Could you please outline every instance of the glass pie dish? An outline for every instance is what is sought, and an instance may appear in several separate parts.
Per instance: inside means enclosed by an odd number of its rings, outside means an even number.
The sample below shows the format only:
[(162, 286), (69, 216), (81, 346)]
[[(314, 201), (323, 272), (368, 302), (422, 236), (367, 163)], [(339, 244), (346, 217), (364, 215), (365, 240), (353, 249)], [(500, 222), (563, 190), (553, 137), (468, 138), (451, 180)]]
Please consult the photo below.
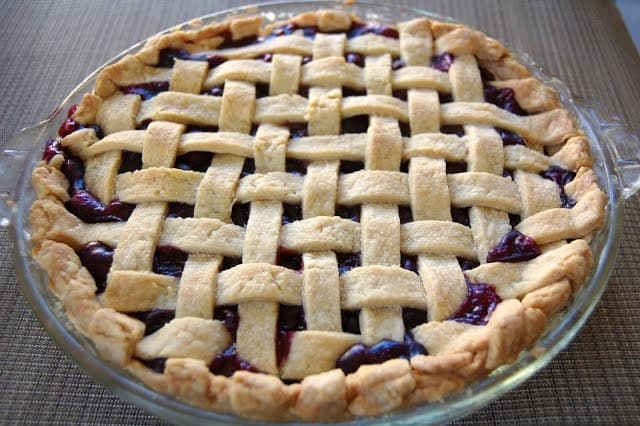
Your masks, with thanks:
[[(597, 172), (610, 201), (605, 227), (593, 242), (597, 268), (588, 283), (576, 297), (571, 307), (555, 320), (538, 346), (546, 349), (545, 353), (525, 354), (516, 364), (495, 372), (492, 376), (469, 388), (470, 392), (448, 398), (442, 403), (420, 408), (396, 417), (386, 417), (382, 420), (403, 419), (423, 423), (447, 420), (461, 416), (519, 383), (548, 362), (572, 337), (593, 308), (603, 290), (615, 257), (622, 214), (622, 198), (633, 193), (636, 187), (637, 165), (632, 161), (638, 154), (625, 151), (625, 147), (637, 146), (628, 137), (620, 136), (621, 128), (602, 118), (588, 106), (572, 103), (565, 89), (555, 81), (548, 81), (562, 93), (567, 107), (573, 112), (592, 141)], [(11, 226), (10, 234), (17, 250), (14, 254), (26, 295), (43, 324), (68, 354), (95, 377), (117, 392), (157, 414), (175, 421), (195, 422), (196, 418), (232, 422), (234, 418), (203, 412), (158, 395), (143, 388), (128, 376), (114, 370), (97, 359), (90, 344), (65, 325), (65, 316), (48, 290), (46, 276), (30, 258), (29, 231), (26, 218), (33, 196), (26, 174), (38, 160), (42, 142), (53, 135), (60, 119), (55, 114), (48, 121), (23, 132), (10, 143), (2, 158), (3, 190), (7, 189), (11, 208), (2, 214), (4, 221)], [(424, 13), (416, 11), (360, 4), (354, 6), (354, 12), (366, 19), (384, 22), (404, 20)], [(280, 4), (261, 7), (250, 10), (263, 14), (267, 20), (280, 19), (313, 7), (336, 7), (333, 3), (312, 4)], [(76, 89), (57, 111), (64, 110), (79, 100), (79, 95), (93, 85), (94, 74)], [(203, 19), (205, 21), (224, 18), (226, 11)], [(534, 70), (535, 66), (521, 56), (520, 60)], [(126, 53), (141, 47), (137, 45)], [(109, 63), (117, 61), (120, 56)]]

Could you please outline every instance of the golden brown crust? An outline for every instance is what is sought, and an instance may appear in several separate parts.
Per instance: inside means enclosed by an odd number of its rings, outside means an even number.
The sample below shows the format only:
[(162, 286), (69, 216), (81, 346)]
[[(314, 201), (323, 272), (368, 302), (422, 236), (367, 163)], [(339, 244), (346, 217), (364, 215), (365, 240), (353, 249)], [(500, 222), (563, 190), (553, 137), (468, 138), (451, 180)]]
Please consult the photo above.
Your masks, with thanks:
[[(108, 136), (99, 142), (90, 129), (67, 137), (62, 143), (84, 160), (116, 150), (147, 152), (148, 137), (165, 138), (173, 156), (199, 150), (215, 152), (222, 174), (173, 171), (172, 186), (156, 182), (165, 169), (150, 168), (118, 178), (116, 187), (98, 190), (99, 198), (108, 202), (115, 194), (126, 201), (146, 203), (150, 225), (133, 231), (148, 239), (148, 228), (155, 228), (152, 238), (200, 248), (209, 238), (226, 240), (225, 250), (200, 255), (203, 263), (211, 256), (219, 263), (222, 255), (244, 256), (255, 263), (212, 275), (218, 303), (241, 303), (246, 316), (273, 313), (277, 303), (302, 304), (301, 299), (325, 299), (301, 291), (310, 275), (299, 276), (242, 246), (268, 232), (257, 224), (241, 230), (229, 223), (233, 197), (256, 204), (266, 222), (274, 213), (270, 200), (309, 203), (306, 220), (285, 226), (278, 245), (302, 254), (321, 271), (336, 270), (333, 250), (359, 252), (361, 232), (366, 259), (378, 259), (383, 266), (366, 266), (327, 282), (342, 283), (342, 308), (362, 308), (367, 321), (398, 325), (398, 308), (435, 306), (414, 275), (397, 267), (378, 246), (377, 230), (396, 226), (401, 238), (393, 246), (422, 257), (421, 268), (448, 267), (457, 263), (453, 254), (486, 260), (468, 228), (450, 223), (449, 194), (415, 208), (414, 215), (421, 220), (402, 226), (384, 221), (387, 206), (380, 209), (381, 222), (369, 221), (364, 212), (362, 225), (332, 217), (334, 204), (387, 203), (405, 205), (420, 197), (416, 169), (437, 177), (447, 161), (466, 161), (482, 131), (460, 138), (450, 135), (433, 138), (428, 132), (403, 140), (396, 122), (411, 123), (411, 130), (438, 131), (411, 121), (426, 112), (422, 103), (433, 89), (456, 93), (461, 88), (445, 73), (415, 66), (388, 73), (390, 85), (339, 57), (319, 58), (331, 54), (333, 37), (317, 49), (303, 37), (296, 47), (283, 46), (278, 39), (269, 43), (282, 56), (274, 60), (273, 68), (297, 70), (297, 81), (274, 76), (271, 66), (250, 60), (262, 51), (252, 45), (229, 54), (246, 60), (237, 66), (222, 66), (206, 76), (202, 64), (177, 69), (194, 80), (182, 86), (166, 69), (156, 67), (161, 49), (182, 49), (194, 53), (218, 48), (228, 32), (233, 40), (270, 32), (278, 23), (262, 28), (259, 17), (240, 17), (229, 21), (170, 33), (151, 39), (141, 51), (103, 69), (92, 94), (85, 94), (74, 117), (81, 124), (100, 123)], [(159, 291), (148, 307), (175, 307), (178, 290), (176, 280), (145, 271), (113, 271), (108, 292), (98, 299), (94, 280), (74, 251), (96, 236), (113, 247), (122, 238), (135, 245), (129, 232), (121, 238), (123, 224), (86, 225), (64, 208), (69, 183), (61, 171), (61, 155), (33, 170), (33, 185), (38, 195), (31, 214), (35, 257), (49, 274), (51, 286), (79, 331), (91, 338), (101, 356), (133, 373), (152, 388), (205, 409), (270, 420), (336, 421), (380, 414), (444, 398), (500, 366), (513, 362), (542, 335), (550, 316), (564, 308), (592, 267), (591, 251), (583, 239), (564, 245), (563, 239), (588, 237), (601, 226), (606, 202), (593, 172), (588, 142), (559, 103), (557, 93), (533, 77), (504, 46), (480, 32), (460, 25), (419, 19), (398, 27), (411, 41), (384, 40), (382, 47), (371, 47), (369, 35), (363, 43), (346, 41), (354, 52), (374, 55), (377, 48), (397, 55), (409, 48), (453, 53), (494, 75), (494, 87), (511, 87), (520, 105), (534, 116), (519, 117), (473, 99), (451, 103), (434, 112), (437, 124), (500, 126), (521, 133), (528, 139), (529, 147), (508, 147), (489, 154), (503, 158), (506, 167), (537, 173), (556, 163), (579, 173), (564, 190), (579, 203), (572, 209), (553, 209), (527, 216), (517, 228), (549, 246), (540, 258), (514, 265), (485, 264), (466, 273), (467, 278), (494, 283), (503, 299), (484, 327), (445, 320), (453, 308), (448, 305), (430, 322), (411, 331), (430, 353), (361, 367), (351, 375), (335, 369), (305, 376), (301, 382), (288, 385), (272, 375), (238, 371), (230, 378), (211, 374), (207, 365), (232, 339), (219, 321), (185, 316), (170, 323), (160, 332), (144, 338), (144, 324), (111, 308), (130, 310), (129, 294), (144, 285)], [(504, 217), (482, 210), (500, 203), (503, 210), (518, 214), (526, 211), (515, 183), (480, 169), (447, 179), (453, 205), (475, 209), (472, 216), (489, 228), (502, 229)], [(199, 207), (195, 212), (213, 211), (217, 216), (192, 235), (190, 221), (178, 219), (161, 226), (153, 217), (165, 217), (160, 201), (196, 202), (201, 181), (227, 188), (220, 198), (225, 206)], [(320, 342), (340, 351), (361, 339), (341, 332), (337, 316), (321, 331), (302, 332), (292, 343), (293, 352), (301, 342)], [(359, 18), (337, 11), (307, 12), (288, 21), (330, 32), (346, 29)], [(196, 93), (231, 78), (240, 78), (254, 68), (251, 82), (270, 83), (274, 93), (243, 110), (244, 100), (255, 100), (255, 89), (248, 83), (231, 83), (224, 99), (201, 97)], [(336, 138), (341, 118), (363, 114), (387, 116), (393, 119), (374, 118), (372, 126), (380, 128), (379, 139), (351, 135), (341, 141)], [(139, 97), (119, 96), (118, 86), (169, 79), (180, 96), (159, 96), (141, 104)], [(306, 191), (307, 181), (284, 174), (284, 148), (297, 158), (315, 160), (307, 175), (324, 177), (316, 192)], [(337, 89), (312, 88), (308, 99), (288, 92), (299, 84), (327, 86), (335, 83), (371, 94), (343, 99)], [(278, 123), (308, 121), (310, 137), (288, 142), (280, 140)], [(400, 289), (386, 304), (383, 293), (361, 298), (361, 287), (384, 288), (392, 276), (401, 276)], [(158, 134), (132, 130), (147, 118), (176, 120), (180, 124)], [(255, 157), (257, 171), (279, 169), (235, 183), (243, 166), (231, 156)], [(344, 159), (373, 163), (377, 169), (339, 176), (337, 160)], [(414, 236), (420, 231), (438, 237), (443, 230), (461, 236), (444, 250), (448, 237), (439, 237), (437, 247)], [(183, 135), (184, 124), (221, 126), (218, 134)], [(167, 358), (164, 374), (157, 374), (134, 358)], [(400, 158), (425, 157), (408, 176), (398, 172)], [(413, 90), (406, 102), (390, 97), (392, 87)], [(234, 136), (233, 131), (249, 132), (252, 121), (260, 125), (255, 146), (251, 136)], [(283, 54), (319, 56), (307, 66)], [(301, 377), (300, 360), (293, 354), (290, 377)], [(251, 269), (256, 285), (244, 286), (243, 269)], [(162, 152), (155, 152), (149, 163), (173, 162)], [(202, 345), (212, 335), (221, 336), (217, 347)], [(120, 254), (124, 262), (149, 263), (149, 259), (140, 259)], [(409, 54), (411, 65), (432, 52)], [(267, 359), (264, 370), (279, 371), (274, 359)], [(241, 330), (238, 339), (250, 342), (256, 337)], [(392, 156), (375, 143), (395, 146)], [(317, 357), (326, 370), (332, 361)], [(543, 155), (541, 145), (547, 145), (552, 157)], [(122, 117), (107, 111), (128, 110)], [(118, 162), (112, 162), (110, 174), (117, 172)], [(200, 310), (211, 317), (212, 305)], [(448, 290), (430, 285), (432, 292)]]

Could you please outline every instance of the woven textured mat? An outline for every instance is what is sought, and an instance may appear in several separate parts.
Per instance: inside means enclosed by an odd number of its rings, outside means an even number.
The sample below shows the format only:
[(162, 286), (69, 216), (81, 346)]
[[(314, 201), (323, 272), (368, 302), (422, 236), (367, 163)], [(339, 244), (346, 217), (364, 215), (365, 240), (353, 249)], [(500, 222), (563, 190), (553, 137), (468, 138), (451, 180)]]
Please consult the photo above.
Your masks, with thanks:
[[(152, 0), (36, 1), (20, 2), (0, 0), (0, 147), (21, 128), (46, 118), (64, 97), (90, 72), (130, 45), (176, 23), (245, 2), (196, 0), (190, 1)], [(640, 424), (640, 210), (640, 196), (626, 203), (626, 216), (617, 263), (602, 301), (576, 339), (544, 370), (518, 388), (456, 424)], [(497, 38), (512, 48), (527, 52), (552, 75), (566, 82), (574, 94), (601, 104), (625, 119), (636, 132), (640, 132), (640, 61), (613, 1), (595, 0), (554, 1), (443, 0), (415, 2), (400, 1), (396, 3), (452, 16)], [(157, 418), (121, 400), (96, 383), (64, 356), (38, 323), (21, 294), (13, 265), (6, 230), (0, 231), (0, 424), (161, 424)]]

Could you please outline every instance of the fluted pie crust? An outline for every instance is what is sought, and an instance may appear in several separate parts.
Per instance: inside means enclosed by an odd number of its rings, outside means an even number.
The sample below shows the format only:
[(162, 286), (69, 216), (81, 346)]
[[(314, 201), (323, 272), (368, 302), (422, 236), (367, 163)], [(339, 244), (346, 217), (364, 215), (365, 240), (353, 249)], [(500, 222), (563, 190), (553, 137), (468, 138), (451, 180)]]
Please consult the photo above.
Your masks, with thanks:
[[(84, 161), (86, 185), (104, 204), (116, 199), (137, 205), (127, 222), (87, 224), (64, 208), (70, 183), (62, 172), (60, 155), (40, 164), (32, 174), (38, 196), (31, 213), (35, 257), (49, 274), (51, 286), (79, 331), (90, 338), (102, 357), (136, 375), (151, 388), (209, 410), (271, 420), (336, 421), (385, 413), (441, 399), (512, 361), (538, 340), (552, 315), (564, 308), (594, 265), (588, 241), (602, 223), (607, 201), (594, 175), (588, 142), (551, 88), (532, 77), (504, 46), (480, 32), (463, 26), (421, 18), (397, 24), (398, 39), (371, 33), (347, 39), (344, 33), (359, 19), (340, 11), (327, 10), (307, 13), (263, 29), (261, 17), (250, 16), (161, 35), (100, 73), (93, 92), (85, 94), (72, 119), (83, 125), (99, 124), (105, 135), (101, 140), (91, 127), (75, 131), (62, 140), (62, 146)], [(403, 339), (402, 308), (426, 310), (429, 320), (409, 331), (429, 353), (362, 367), (347, 376), (335, 366), (338, 358), (354, 344)], [(214, 307), (237, 304), (240, 317), (236, 340), (238, 353), (264, 373), (236, 371), (231, 378), (212, 374), (208, 364), (234, 340), (222, 322), (213, 318)], [(449, 320), (467, 295), (467, 281), (492, 284), (501, 300), (484, 326)], [(521, 216), (515, 229), (536, 240), (543, 253), (529, 261), (486, 263), (488, 253), (510, 229), (509, 213)], [(275, 345), (278, 304), (304, 306), (306, 329), (292, 336), (288, 357), (278, 364)], [(104, 293), (97, 295), (96, 283), (75, 252), (93, 240), (116, 249)], [(171, 245), (189, 254), (180, 279), (151, 272), (155, 246)], [(493, 75), (495, 88), (510, 87), (526, 116), (516, 115), (484, 101), (480, 67)], [(176, 59), (173, 68), (156, 67), (163, 48), (221, 55), (228, 60), (212, 69), (206, 61)], [(158, 331), (145, 337), (145, 323), (125, 314), (161, 308), (175, 310), (175, 318)], [(557, 184), (538, 175), (554, 165), (577, 173), (563, 191), (577, 203), (571, 208), (562, 208)], [(177, 155), (202, 151), (216, 154), (206, 173), (172, 168)], [(266, 34), (288, 22), (300, 30), (258, 43), (216, 50), (226, 40)], [(148, 100), (118, 90), (126, 85), (168, 80), (171, 88)], [(360, 115), (370, 116), (366, 133), (341, 134), (341, 120)], [(361, 253), (361, 266), (339, 275), (335, 253)], [(118, 173), (122, 151), (142, 153), (143, 169)], [(360, 310), (360, 334), (344, 333), (340, 310)], [(278, 250), (302, 254), (302, 273), (277, 265)], [(194, 205), (194, 218), (166, 218), (168, 201)], [(245, 228), (231, 223), (233, 203), (251, 203), (251, 215)], [(302, 204), (303, 220), (281, 225), (283, 203)], [(430, 67), (431, 56), (448, 52), (455, 58), (447, 73)], [(360, 223), (336, 216), (336, 206), (362, 206)], [(527, 145), (504, 145), (495, 128), (507, 129), (524, 137)], [(307, 161), (305, 176), (286, 172), (285, 159)], [(452, 221), (451, 207), (469, 208), (469, 227)], [(288, 123), (308, 123), (308, 136), (291, 138)], [(340, 161), (363, 161), (364, 170), (340, 174)], [(154, 371), (138, 360), (167, 358), (163, 374)], [(417, 273), (400, 267), (401, 255), (417, 256)], [(446, 174), (446, 162), (467, 162), (467, 172)], [(413, 220), (401, 225), (397, 206), (410, 206)], [(463, 125), (464, 136), (440, 133), (441, 126)], [(346, 51), (364, 56), (364, 68), (344, 60)], [(255, 175), (241, 176), (245, 157), (255, 160)], [(224, 257), (242, 258), (242, 264), (220, 272)], [(218, 132), (185, 133), (186, 125), (218, 128)], [(224, 83), (223, 96), (201, 96), (202, 91)], [(481, 265), (463, 272), (457, 258), (473, 259)], [(269, 84), (268, 96), (257, 98), (255, 84)], [(362, 96), (343, 96), (342, 87), (365, 92)], [(304, 27), (318, 28), (314, 39), (303, 36)], [(438, 92), (451, 94), (454, 101), (440, 104)], [(394, 71), (391, 62), (399, 57), (406, 65)], [(271, 62), (252, 59), (263, 54), (273, 54)], [(407, 90), (406, 99), (391, 96), (398, 90)], [(409, 126), (410, 136), (401, 135), (400, 124)]]

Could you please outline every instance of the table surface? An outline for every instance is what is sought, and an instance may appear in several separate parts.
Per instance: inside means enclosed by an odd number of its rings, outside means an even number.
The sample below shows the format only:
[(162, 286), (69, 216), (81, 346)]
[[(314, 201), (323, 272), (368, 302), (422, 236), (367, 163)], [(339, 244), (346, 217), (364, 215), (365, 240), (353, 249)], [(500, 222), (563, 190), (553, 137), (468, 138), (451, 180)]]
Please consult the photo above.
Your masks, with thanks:
[[(0, 148), (20, 129), (46, 118), (66, 95), (88, 74), (107, 60), (134, 43), (177, 23), (245, 2), (195, 0), (176, 2), (169, 0), (26, 1), (0, 0), (0, 117)], [(523, 385), (458, 423), (463, 424), (522, 424), (543, 423), (604, 424), (640, 424), (640, 266), (637, 261), (640, 245), (639, 198), (627, 200), (623, 235), (615, 268), (602, 301), (572, 344), (545, 369)], [(556, 1), (443, 0), (397, 3), (448, 15), (488, 33), (514, 48), (530, 53), (547, 73), (563, 80), (574, 94), (601, 104), (624, 119), (637, 134), (640, 130), (640, 61), (613, 1), (595, 0)], [(34, 317), (20, 292), (10, 253), (6, 230), (0, 230), (0, 424), (46, 423), (51, 424), (159, 424), (157, 418), (119, 399), (91, 379), (62, 354)]]

